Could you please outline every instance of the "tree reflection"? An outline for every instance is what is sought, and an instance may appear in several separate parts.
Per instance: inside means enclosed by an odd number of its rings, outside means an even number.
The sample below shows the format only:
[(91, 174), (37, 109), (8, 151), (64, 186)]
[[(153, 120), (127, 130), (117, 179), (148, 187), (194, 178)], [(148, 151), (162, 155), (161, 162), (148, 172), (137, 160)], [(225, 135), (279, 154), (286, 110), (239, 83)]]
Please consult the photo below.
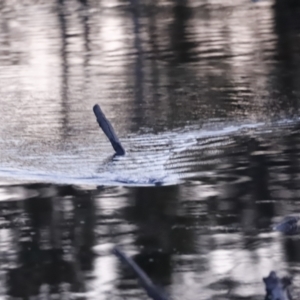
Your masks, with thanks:
[[(91, 271), (93, 267), (93, 255), (90, 248), (94, 245), (94, 216), (95, 212), (92, 198), (90, 194), (86, 193), (81, 194), (72, 189), (58, 188), (51, 186), (47, 187), (41, 186), (34, 186), (39, 191), (40, 196), (25, 201), (24, 212), (30, 226), (21, 227), (13, 232), (19, 237), (17, 242), (18, 252), (18, 266), (9, 270), (7, 275), (8, 295), (27, 299), (32, 296), (36, 296), (41, 293), (56, 294), (60, 294), (63, 292), (85, 292), (84, 272)], [(66, 289), (63, 284), (68, 284)]]

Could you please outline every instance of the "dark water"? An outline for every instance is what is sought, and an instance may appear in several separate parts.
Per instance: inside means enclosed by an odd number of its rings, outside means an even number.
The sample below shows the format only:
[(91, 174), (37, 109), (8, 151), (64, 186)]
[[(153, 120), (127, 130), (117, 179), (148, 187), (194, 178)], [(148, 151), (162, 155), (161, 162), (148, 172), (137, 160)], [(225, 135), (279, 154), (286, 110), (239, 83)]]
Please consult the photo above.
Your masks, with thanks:
[[(111, 253), (112, 246), (119, 244), (131, 255), (153, 280), (175, 299), (262, 299), (264, 295), (263, 277), (273, 270), (294, 276), (294, 295), (300, 293), (300, 245), (298, 237), (286, 238), (271, 230), (271, 223), (290, 213), (300, 213), (300, 142), (299, 138), (300, 118), (298, 106), (300, 91), (300, 5), (294, 0), (264, 0), (256, 2), (235, 0), (195, 0), (153, 1), (99, 0), (18, 1), (2, 0), (0, 4), (0, 155), (0, 294), (3, 299), (147, 299), (135, 278)], [(114, 159), (112, 149), (98, 126), (91, 109), (95, 103), (99, 103), (119, 134), (128, 155)]]

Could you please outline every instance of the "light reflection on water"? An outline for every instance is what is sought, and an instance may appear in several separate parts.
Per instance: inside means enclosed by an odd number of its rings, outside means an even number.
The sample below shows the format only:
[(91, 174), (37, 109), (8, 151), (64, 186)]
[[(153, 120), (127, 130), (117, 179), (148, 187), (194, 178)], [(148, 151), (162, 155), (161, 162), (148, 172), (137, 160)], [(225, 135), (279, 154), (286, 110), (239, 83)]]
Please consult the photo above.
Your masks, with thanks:
[[(299, 237), (285, 238), (270, 230), (272, 222), (289, 213), (299, 213), (299, 115), (298, 110), (299, 88), (299, 6), (290, 0), (258, 1), (195, 0), (157, 1), (66, 1), (28, 1), (1, 1), (0, 6), (0, 222), (0, 297), (23, 298), (35, 297), (46, 298), (50, 297), (92, 299), (148, 299), (134, 277), (109, 251), (114, 244), (121, 244), (158, 285), (163, 287), (174, 299), (248, 298), (261, 299), (265, 296), (262, 280), (273, 268), (282, 274), (293, 275), (296, 295), (300, 288)], [(128, 153), (125, 157), (112, 159), (112, 149), (99, 129), (92, 112), (94, 103), (99, 103), (115, 127)], [(144, 187), (148, 184), (171, 184), (167, 186)]]

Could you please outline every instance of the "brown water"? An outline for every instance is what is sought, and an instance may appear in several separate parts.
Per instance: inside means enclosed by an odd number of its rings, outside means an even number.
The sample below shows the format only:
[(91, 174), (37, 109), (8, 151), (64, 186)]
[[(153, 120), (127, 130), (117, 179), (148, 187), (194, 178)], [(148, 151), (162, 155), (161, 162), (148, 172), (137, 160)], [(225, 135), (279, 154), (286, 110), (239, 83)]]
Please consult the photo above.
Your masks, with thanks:
[[(132, 255), (149, 276), (175, 299), (262, 299), (264, 295), (263, 277), (272, 270), (294, 276), (295, 295), (300, 291), (299, 237), (286, 238), (271, 230), (271, 223), (290, 213), (300, 213), (299, 198), (299, 133), (300, 7), (294, 0), (264, 0), (256, 2), (233, 0), (210, 0), (144, 1), (107, 0), (7, 1), (0, 2), (0, 239), (0, 293), (2, 298), (26, 298), (137, 299), (148, 299), (135, 278), (110, 252), (114, 244), (122, 244), (125, 252)], [(126, 157), (112, 158), (112, 148), (96, 123), (91, 107), (98, 102), (118, 133), (127, 153)]]

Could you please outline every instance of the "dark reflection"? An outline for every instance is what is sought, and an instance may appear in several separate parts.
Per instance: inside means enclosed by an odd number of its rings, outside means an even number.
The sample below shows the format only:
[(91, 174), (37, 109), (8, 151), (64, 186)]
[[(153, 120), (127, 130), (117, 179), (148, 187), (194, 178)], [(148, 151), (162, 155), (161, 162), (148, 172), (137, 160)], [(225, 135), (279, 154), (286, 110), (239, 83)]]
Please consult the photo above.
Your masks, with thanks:
[(291, 0), (287, 1), (277, 0), (275, 2), (274, 11), (275, 15), (274, 20), (275, 25), (274, 28), (278, 37), (277, 44), (276, 69), (273, 71), (277, 74), (274, 77), (274, 95), (278, 100), (281, 110), (286, 110), (288, 107), (288, 112), (290, 115), (294, 115), (298, 113), (298, 99), (300, 94), (298, 82), (299, 80), (299, 49), (299, 39), (300, 25), (299, 21), (300, 13), (300, 9), (299, 2)]
[(173, 23), (170, 27), (172, 40), (171, 44), (171, 48), (174, 53), (174, 59), (172, 59), (172, 62), (181, 63), (189, 62), (193, 60), (192, 51), (195, 45), (195, 42), (191, 41), (188, 36), (189, 34), (187, 27), (187, 22), (192, 18), (193, 9), (188, 6), (188, 0), (175, 0), (174, 3), (173, 12), (174, 16)]
[(61, 60), (62, 58), (61, 65), (62, 70), (61, 75), (61, 91), (62, 113), (62, 122), (63, 130), (62, 139), (66, 139), (70, 128), (69, 125), (69, 104), (68, 106), (69, 100), (69, 82), (68, 78), (69, 76), (70, 68), (68, 60), (69, 53), (68, 48), (68, 39), (67, 28), (68, 30), (67, 22), (66, 13), (67, 15), (65, 4), (65, 0), (58, 0), (58, 6), (57, 8), (58, 12), (58, 16), (61, 33)]
[(143, 111), (140, 110), (139, 106), (145, 102), (144, 93), (144, 80), (145, 82), (144, 73), (144, 53), (142, 43), (140, 17), (141, 14), (140, 9), (140, 5), (139, 0), (130, 0), (130, 6), (131, 10), (133, 27), (134, 41), (134, 49), (136, 53), (135, 55), (134, 70), (135, 70), (134, 75), (134, 97), (136, 110), (135, 114), (138, 119), (138, 122), (143, 119), (144, 116)]
[(28, 226), (18, 228), (13, 230), (13, 234), (16, 238), (18, 253), (18, 267), (9, 269), (7, 276), (8, 295), (27, 299), (32, 296), (36, 296), (43, 291), (42, 286), (49, 287), (47, 291), (50, 295), (55, 294), (61, 294), (63, 290), (62, 284), (69, 284), (69, 288), (64, 292), (82, 292), (86, 291), (84, 272), (91, 271), (93, 267), (93, 254), (91, 249), (94, 244), (94, 236), (93, 229), (95, 225), (94, 218), (95, 212), (92, 198), (90, 194), (85, 192), (81, 193), (69, 188), (37, 185), (28, 187), (33, 188), (39, 192), (39, 196), (25, 201), (23, 215), (27, 221)]
[(270, 226), (270, 221), (275, 214), (274, 203), (267, 201), (272, 199), (270, 192), (270, 182), (269, 166), (270, 164), (268, 160), (270, 158), (265, 154), (269, 149), (268, 145), (265, 145), (265, 141), (260, 142), (260, 141), (252, 139), (249, 144), (250, 156), (250, 163), (249, 168), (252, 186), (253, 195), (252, 201), (256, 202), (256, 206), (258, 206), (256, 215), (252, 225), (258, 228)]
[(296, 174), (300, 167), (299, 164), (299, 160), (298, 147), (295, 148), (294, 145), (298, 145), (299, 143), (299, 126), (297, 126), (293, 132), (287, 137), (286, 142), (286, 146), (285, 148), (283, 161), (288, 161), (288, 165), (286, 166), (288, 175), (289, 176), (289, 180), (285, 183), (286, 189), (292, 190), (292, 191), (297, 189), (297, 185), (298, 183), (297, 178), (295, 178), (294, 174)]
[(300, 246), (299, 241), (298, 239), (286, 238), (284, 241), (284, 249), (286, 253), (288, 263), (292, 266), (295, 263), (299, 263), (300, 261), (299, 248)]
[[(69, 32), (73, 29), (70, 25), (70, 19), (69, 6), (65, 0), (57, 0), (57, 11), (61, 37), (61, 48), (60, 52), (61, 56), (61, 95), (62, 111), (61, 110), (62, 117), (62, 127), (63, 131), (61, 139), (66, 140), (72, 131), (72, 127), (70, 124), (70, 103), (72, 100), (70, 97), (72, 82), (70, 78), (74, 72), (76, 74), (76, 68), (72, 62), (72, 61), (76, 55), (72, 47), (72, 43), (76, 42), (77, 35)], [(79, 83), (85, 90), (86, 86), (85, 82), (89, 80), (89, 74), (88, 69), (90, 54), (91, 56), (90, 41), (89, 14), (89, 2), (85, 0), (77, 0), (80, 4), (80, 8), (77, 13), (81, 24), (75, 24), (81, 27), (82, 32), (79, 36), (84, 44), (84, 49), (82, 52), (83, 62), (82, 69), (84, 73), (84, 82)], [(77, 78), (77, 74), (74, 79), (78, 82)]]
[(161, 284), (165, 284), (170, 283), (171, 269), (171, 255), (174, 250), (172, 240), (173, 236), (172, 231), (172, 227), (175, 223), (177, 202), (176, 195), (179, 188), (175, 186), (169, 187), (145, 188), (137, 188), (133, 190), (132, 198), (133, 206), (128, 215), (131, 221), (137, 225), (138, 230), (135, 243), (141, 251), (135, 258), (136, 262), (145, 270), (150, 277), (152, 277)]
[(83, 58), (84, 56), (83, 64), (83, 68), (85, 75), (86, 82), (84, 86), (85, 86), (85, 88), (89, 81), (89, 64), (92, 48), (91, 50), (90, 32), (90, 28), (89, 7), (90, 9), (88, 0), (80, 0), (78, 1), (82, 4), (81, 11), (78, 13), (81, 13), (81, 21), (83, 29), (82, 40), (83, 38), (84, 44), (84, 49)]

